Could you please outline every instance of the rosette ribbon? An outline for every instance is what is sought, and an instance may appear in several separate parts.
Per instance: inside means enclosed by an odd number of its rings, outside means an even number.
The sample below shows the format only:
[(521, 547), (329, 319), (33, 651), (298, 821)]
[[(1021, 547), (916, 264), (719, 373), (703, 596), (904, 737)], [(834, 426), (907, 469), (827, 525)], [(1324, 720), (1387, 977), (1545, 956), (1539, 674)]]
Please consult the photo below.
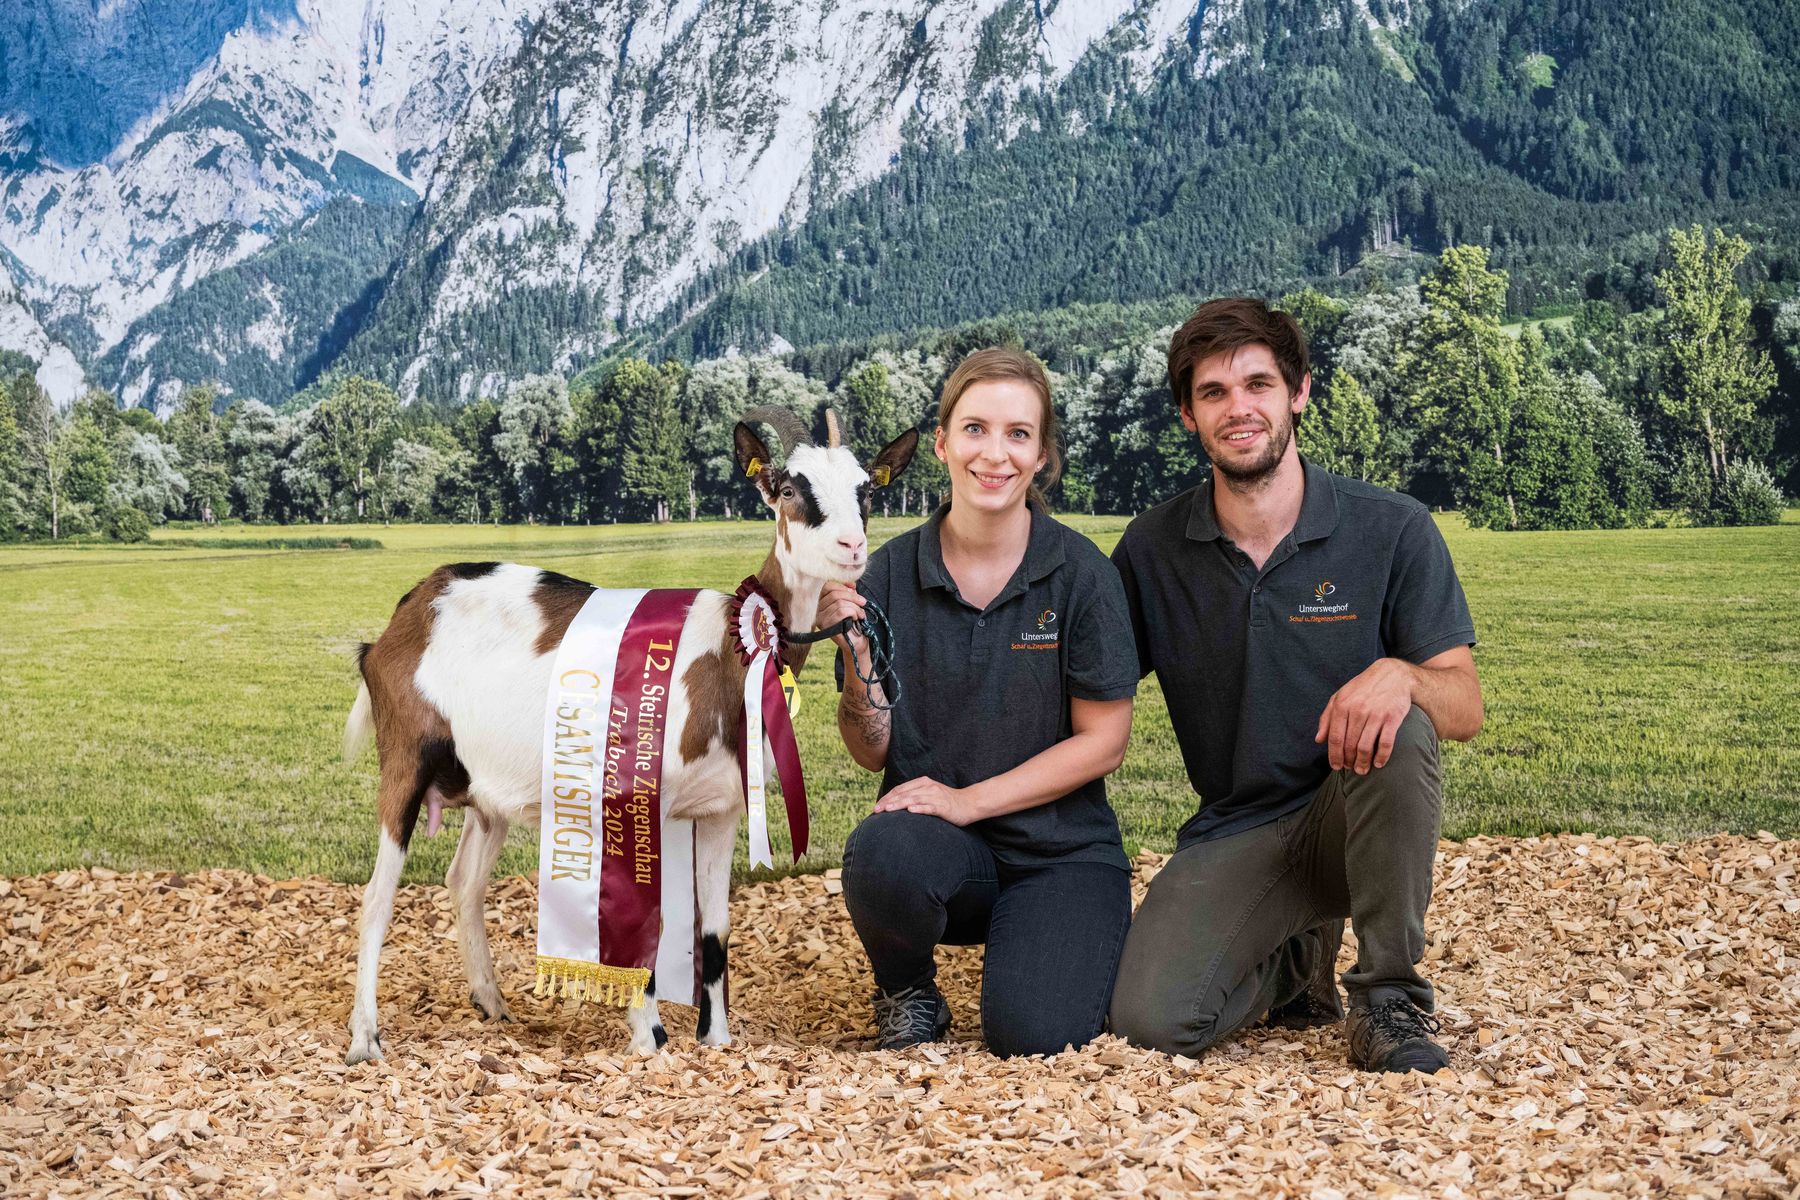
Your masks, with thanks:
[(744, 684), (743, 770), (748, 820), (749, 855), (752, 866), (773, 866), (768, 828), (765, 766), (762, 750), (765, 742), (775, 761), (782, 789), (795, 862), (806, 852), (809, 826), (807, 800), (797, 744), (780, 679), (782, 635), (780, 607), (753, 576), (741, 583), (728, 607), (728, 619), (747, 669)]

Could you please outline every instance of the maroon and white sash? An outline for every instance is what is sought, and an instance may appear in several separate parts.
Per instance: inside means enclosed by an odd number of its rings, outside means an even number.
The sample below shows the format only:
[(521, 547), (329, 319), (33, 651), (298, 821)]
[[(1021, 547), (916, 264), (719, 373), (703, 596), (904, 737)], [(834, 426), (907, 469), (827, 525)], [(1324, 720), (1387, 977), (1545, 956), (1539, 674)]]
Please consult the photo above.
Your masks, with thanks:
[[(537, 993), (637, 1008), (655, 971), (658, 998), (692, 1005), (700, 994), (694, 824), (665, 816), (662, 803), (662, 765), (673, 671), (682, 628), (697, 593), (692, 590), (596, 589), (570, 624), (556, 654), (546, 700), (541, 789)], [(744, 695), (746, 718), (738, 733), (744, 771), (752, 864), (770, 866), (762, 747), (767, 743), (781, 779), (795, 861), (804, 853), (809, 836), (806, 797), (795, 738), (779, 675), (780, 617), (774, 603), (751, 578), (732, 597), (728, 618), (747, 668)]]
[(692, 1004), (698, 992), (693, 823), (666, 819), (661, 801), (662, 765), (674, 660), (683, 624), (697, 592), (690, 590), (597, 589), (572, 621), (557, 652), (546, 702), (540, 840), (537, 993), (639, 1007), (653, 970), (657, 972), (659, 997)]

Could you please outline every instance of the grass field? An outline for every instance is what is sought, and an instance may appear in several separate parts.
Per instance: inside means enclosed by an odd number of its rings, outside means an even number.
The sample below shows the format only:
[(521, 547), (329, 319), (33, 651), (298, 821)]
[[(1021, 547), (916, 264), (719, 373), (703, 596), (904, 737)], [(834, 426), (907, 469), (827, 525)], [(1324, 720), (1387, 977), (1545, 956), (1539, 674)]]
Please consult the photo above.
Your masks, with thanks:
[[(374, 854), (374, 756), (345, 767), (336, 750), (354, 689), (353, 646), (379, 632), (399, 595), (439, 562), (500, 557), (539, 564), (605, 585), (732, 587), (761, 561), (769, 526), (744, 523), (590, 528), (356, 527), (278, 533), (378, 538), (382, 549), (249, 549), (268, 529), (208, 531), (206, 545), (0, 547), (0, 877), (89, 863), (123, 869), (233, 866), (278, 876), (317, 873), (344, 880), (365, 879)], [(1800, 562), (1800, 512), (1765, 529), (1506, 534), (1469, 531), (1453, 516), (1442, 520), (1476, 617), (1489, 721), (1474, 745), (1446, 747), (1446, 835), (1582, 830), (1673, 838), (1714, 831), (1800, 833), (1791, 787), (1800, 774), (1800, 628), (1793, 567)], [(1132, 751), (1110, 786), (1129, 848), (1167, 849), (1194, 804), (1154, 681), (1141, 694)], [(829, 675), (814, 663), (802, 678), (801, 744), (815, 805), (810, 869), (829, 865), (873, 795), (873, 780), (853, 765), (836, 741)], [(416, 838), (408, 878), (442, 876), (454, 838)], [(1074, 518), (1074, 523), (1110, 550), (1124, 518)], [(531, 870), (536, 848), (516, 832), (502, 871)], [(875, 541), (907, 527), (898, 520), (875, 522)]]

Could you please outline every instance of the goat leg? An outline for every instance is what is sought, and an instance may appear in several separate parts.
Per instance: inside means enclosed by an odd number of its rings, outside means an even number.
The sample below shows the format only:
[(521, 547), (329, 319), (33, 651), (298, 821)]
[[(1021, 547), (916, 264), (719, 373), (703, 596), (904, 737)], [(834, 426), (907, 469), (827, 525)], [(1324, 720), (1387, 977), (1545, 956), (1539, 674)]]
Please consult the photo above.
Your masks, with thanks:
[(350, 1045), (345, 1062), (352, 1065), (381, 1057), (376, 998), (379, 958), (392, 916), (397, 888), (406, 857), (406, 849), (384, 828), (381, 833), (377, 861), (364, 893), (361, 917), (355, 998), (349, 1026)]
[(626, 1015), (631, 1035), (628, 1053), (641, 1056), (652, 1054), (661, 1049), (669, 1039), (661, 1022), (656, 997), (654, 972), (646, 988), (643, 1005), (638, 1008), (627, 1008)]
[(725, 1046), (730, 1044), (727, 1010), (726, 965), (729, 936), (729, 888), (732, 856), (735, 845), (738, 813), (734, 807), (723, 814), (699, 819), (695, 869), (698, 886), (702, 953), (701, 994), (698, 999), (697, 1039), (706, 1046)]
[[(492, 870), (503, 847), (509, 824), (505, 819), (470, 806), (466, 811), (458, 844), (446, 876), (460, 952), (470, 988), (470, 1002), (488, 1020), (509, 1021), (513, 1020), (498, 985), (485, 923), (485, 898)], [(436, 799), (434, 787), (428, 799)]]

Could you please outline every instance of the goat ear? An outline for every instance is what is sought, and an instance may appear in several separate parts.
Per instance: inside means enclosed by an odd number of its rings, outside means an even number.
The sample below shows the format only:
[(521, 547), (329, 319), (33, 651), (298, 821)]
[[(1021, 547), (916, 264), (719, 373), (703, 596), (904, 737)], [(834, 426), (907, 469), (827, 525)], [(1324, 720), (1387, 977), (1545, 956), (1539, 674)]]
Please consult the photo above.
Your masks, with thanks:
[(878, 489), (888, 486), (903, 473), (914, 457), (920, 435), (916, 429), (909, 429), (903, 432), (880, 451), (869, 465), (868, 472), (874, 485)]
[(753, 479), (766, 502), (772, 502), (774, 491), (774, 468), (771, 455), (765, 443), (749, 425), (740, 421), (734, 427), (734, 451), (738, 468)]

